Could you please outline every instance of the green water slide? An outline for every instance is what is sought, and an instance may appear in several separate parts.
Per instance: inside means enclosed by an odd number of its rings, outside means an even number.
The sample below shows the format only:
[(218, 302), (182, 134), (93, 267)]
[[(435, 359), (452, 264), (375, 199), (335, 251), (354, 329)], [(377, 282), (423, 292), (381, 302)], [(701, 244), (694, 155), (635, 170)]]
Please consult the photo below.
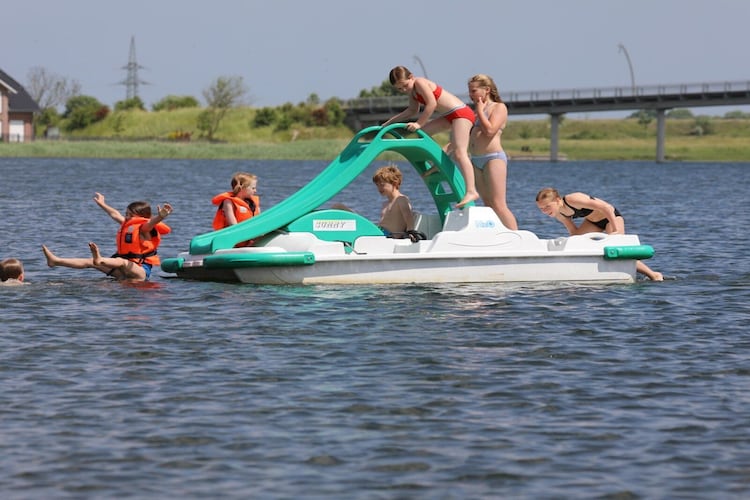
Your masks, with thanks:
[(293, 195), (255, 217), (238, 224), (216, 231), (195, 236), (191, 241), (189, 251), (193, 255), (213, 253), (217, 250), (231, 248), (239, 242), (250, 240), (284, 227), (330, 200), (355, 179), (382, 153), (392, 151), (400, 154), (411, 163), (423, 179), (434, 200), (442, 221), (454, 205), (461, 200), (465, 192), (464, 180), (459, 170), (450, 158), (435, 141), (421, 130), (411, 133), (407, 132), (404, 124), (393, 124), (385, 127), (377, 126), (366, 128), (357, 133), (341, 154), (328, 165), (321, 173)]

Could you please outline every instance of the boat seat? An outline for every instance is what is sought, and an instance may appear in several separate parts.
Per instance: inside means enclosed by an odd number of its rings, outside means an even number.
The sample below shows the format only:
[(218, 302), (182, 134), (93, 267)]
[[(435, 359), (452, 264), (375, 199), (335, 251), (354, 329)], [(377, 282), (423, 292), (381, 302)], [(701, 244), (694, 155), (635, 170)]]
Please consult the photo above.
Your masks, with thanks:
[(423, 233), (427, 236), (427, 239), (432, 239), (436, 233), (442, 231), (443, 225), (439, 215), (437, 214), (424, 214), (415, 212), (414, 214), (415, 230)]

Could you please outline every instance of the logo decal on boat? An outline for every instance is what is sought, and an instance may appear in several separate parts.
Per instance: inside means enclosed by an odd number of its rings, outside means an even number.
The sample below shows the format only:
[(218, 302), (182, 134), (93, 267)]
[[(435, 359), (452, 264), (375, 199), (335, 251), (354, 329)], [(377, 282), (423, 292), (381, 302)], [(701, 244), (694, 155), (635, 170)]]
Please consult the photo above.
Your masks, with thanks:
[(313, 222), (313, 231), (356, 231), (357, 227), (356, 220), (351, 219), (341, 220), (321, 220), (315, 219)]
[(475, 221), (475, 227), (478, 228), (494, 228), (495, 226), (495, 222), (491, 220), (479, 220)]

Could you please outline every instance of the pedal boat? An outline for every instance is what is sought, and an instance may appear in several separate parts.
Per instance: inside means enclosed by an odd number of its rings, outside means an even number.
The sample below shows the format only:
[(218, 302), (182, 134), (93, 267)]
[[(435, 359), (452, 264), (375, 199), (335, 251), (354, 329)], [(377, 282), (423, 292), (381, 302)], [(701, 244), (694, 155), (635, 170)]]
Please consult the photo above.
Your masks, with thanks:
[[(354, 284), (536, 282), (633, 283), (636, 278), (636, 260), (650, 258), (655, 253), (651, 246), (641, 244), (637, 235), (594, 233), (543, 240), (528, 230), (510, 230), (504, 226), (491, 208), (472, 204), (461, 209), (455, 208), (465, 189), (460, 173), (452, 161), (430, 137), (420, 131), (414, 137), (406, 134), (403, 125), (395, 124), (385, 127), (370, 127), (358, 133), (340, 155), (311, 182), (285, 200), (243, 223), (194, 237), (188, 251), (162, 261), (162, 270), (183, 279), (254, 284)], [(343, 210), (319, 209), (356, 178), (385, 150), (402, 154), (422, 177), (435, 203), (436, 213), (416, 215), (415, 240), (388, 238), (373, 222), (358, 214)], [(253, 240), (253, 246), (235, 247), (238, 243)]]

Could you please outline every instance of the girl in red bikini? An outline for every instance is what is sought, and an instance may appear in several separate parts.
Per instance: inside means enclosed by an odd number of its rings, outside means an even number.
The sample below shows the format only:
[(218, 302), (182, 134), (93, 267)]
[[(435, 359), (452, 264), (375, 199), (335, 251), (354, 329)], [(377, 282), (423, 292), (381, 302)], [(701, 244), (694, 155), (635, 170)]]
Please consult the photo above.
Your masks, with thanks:
[[(422, 77), (415, 77), (405, 66), (397, 66), (390, 71), (389, 78), (391, 83), (398, 91), (409, 95), (409, 107), (386, 121), (383, 126), (404, 121), (418, 115), (416, 121), (406, 123), (407, 130), (414, 131), (421, 129), (430, 136), (442, 131), (450, 130), (451, 140), (448, 148), (463, 175), (466, 186), (465, 195), (456, 206), (460, 208), (479, 198), (475, 183), (474, 170), (468, 152), (470, 132), (475, 120), (475, 114), (464, 102), (432, 81)], [(431, 119), (434, 112), (440, 113), (438, 117)]]

